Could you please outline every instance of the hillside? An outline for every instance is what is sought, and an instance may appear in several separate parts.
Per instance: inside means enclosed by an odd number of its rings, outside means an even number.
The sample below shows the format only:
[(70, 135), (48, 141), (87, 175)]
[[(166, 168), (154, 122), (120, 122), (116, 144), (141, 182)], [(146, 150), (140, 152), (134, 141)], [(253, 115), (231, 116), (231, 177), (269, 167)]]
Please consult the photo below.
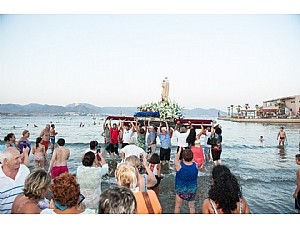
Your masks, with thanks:
[[(32, 103), (27, 105), (11, 104), (0, 104), (0, 114), (3, 115), (93, 115), (91, 114), (98, 115), (127, 115), (132, 116), (137, 111), (137, 107), (98, 107), (90, 104), (84, 103), (75, 103), (64, 106), (50, 105), (45, 105)], [(225, 115), (226, 113), (216, 109), (212, 108), (208, 109), (196, 108), (194, 109), (184, 109), (183, 112), (184, 116), (194, 117), (201, 116), (217, 116), (219, 111), (221, 115)]]

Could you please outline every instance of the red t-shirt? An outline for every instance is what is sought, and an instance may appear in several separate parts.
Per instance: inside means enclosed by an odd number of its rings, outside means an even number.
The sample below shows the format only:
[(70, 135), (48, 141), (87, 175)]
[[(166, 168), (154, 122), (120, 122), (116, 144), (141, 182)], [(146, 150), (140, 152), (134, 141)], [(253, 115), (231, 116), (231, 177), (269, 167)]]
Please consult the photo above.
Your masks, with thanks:
[(113, 144), (117, 144), (118, 142), (118, 137), (119, 131), (116, 127), (116, 129), (113, 129), (111, 126), (110, 131), (110, 143)]

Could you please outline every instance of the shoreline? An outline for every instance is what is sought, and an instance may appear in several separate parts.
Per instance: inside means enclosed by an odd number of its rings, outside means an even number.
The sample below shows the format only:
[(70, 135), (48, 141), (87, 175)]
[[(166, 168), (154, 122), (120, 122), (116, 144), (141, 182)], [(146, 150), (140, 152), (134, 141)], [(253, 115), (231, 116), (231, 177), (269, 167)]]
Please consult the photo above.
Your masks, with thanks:
[(250, 119), (242, 118), (238, 118), (221, 116), (216, 119), (221, 120), (234, 122), (245, 123), (255, 123), (272, 124), (283, 124), (287, 123), (292, 124), (300, 124), (300, 118), (296, 118), (292, 119), (293, 118), (288, 119), (274, 118), (248, 118)]

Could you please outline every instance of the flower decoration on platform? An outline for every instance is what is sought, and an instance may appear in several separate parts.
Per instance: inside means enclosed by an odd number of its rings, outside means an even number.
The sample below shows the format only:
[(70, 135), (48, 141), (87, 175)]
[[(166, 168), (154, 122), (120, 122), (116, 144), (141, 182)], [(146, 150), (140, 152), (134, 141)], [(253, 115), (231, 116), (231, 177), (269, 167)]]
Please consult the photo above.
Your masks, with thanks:
[[(138, 107), (137, 107), (140, 112), (136, 113), (135, 116), (145, 116), (158, 117), (162, 119), (166, 119), (183, 118), (183, 114), (182, 113), (183, 107), (179, 106), (177, 102), (173, 101), (172, 103), (170, 100), (166, 102), (162, 101), (156, 102), (152, 102), (148, 104), (144, 104)], [(158, 115), (159, 112), (159, 117)]]

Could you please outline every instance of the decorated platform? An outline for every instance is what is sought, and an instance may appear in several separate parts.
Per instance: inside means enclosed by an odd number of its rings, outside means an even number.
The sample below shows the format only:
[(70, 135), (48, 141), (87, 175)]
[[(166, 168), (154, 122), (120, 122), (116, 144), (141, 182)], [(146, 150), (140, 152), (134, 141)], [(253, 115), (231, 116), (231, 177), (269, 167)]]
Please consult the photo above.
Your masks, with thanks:
[(159, 126), (161, 122), (164, 126), (164, 122), (168, 122), (169, 127), (175, 127), (176, 122), (180, 122), (181, 125), (187, 125), (192, 124), (193, 127), (197, 129), (201, 128), (201, 125), (205, 126), (211, 126), (215, 121), (208, 119), (196, 119), (185, 118), (183, 114), (183, 107), (178, 104), (175, 100), (171, 101), (168, 96), (169, 90), (169, 82), (166, 76), (162, 84), (163, 89), (161, 95), (161, 100), (157, 102), (153, 102), (141, 105), (137, 107), (137, 112), (132, 116), (107, 116), (104, 126), (107, 120), (124, 121), (125, 125), (130, 123), (132, 121), (136, 121), (143, 125), (148, 125), (149, 120), (151, 125)]

